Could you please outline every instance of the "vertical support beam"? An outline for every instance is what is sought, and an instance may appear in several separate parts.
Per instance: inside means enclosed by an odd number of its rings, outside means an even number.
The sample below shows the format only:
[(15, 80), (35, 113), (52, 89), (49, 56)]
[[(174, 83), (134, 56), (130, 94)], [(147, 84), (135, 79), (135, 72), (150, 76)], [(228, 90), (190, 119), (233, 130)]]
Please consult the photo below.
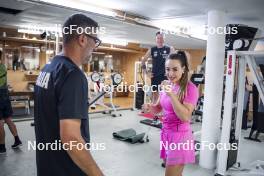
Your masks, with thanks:
[[(225, 45), (225, 34), (209, 33), (207, 41), (206, 64), (205, 78), (205, 101), (203, 111), (203, 119), (202, 128), (201, 143), (212, 143), (216, 144), (218, 142), (220, 130), (220, 120), (222, 104), (223, 81), (224, 71)], [(215, 168), (216, 164), (216, 160), (217, 150), (210, 150), (207, 146), (204, 149), (200, 151), (200, 166), (204, 168), (211, 169)], [(225, 28), (225, 13), (220, 11), (213, 10), (208, 12), (208, 28), (214, 28), (215, 30), (219, 27)]]

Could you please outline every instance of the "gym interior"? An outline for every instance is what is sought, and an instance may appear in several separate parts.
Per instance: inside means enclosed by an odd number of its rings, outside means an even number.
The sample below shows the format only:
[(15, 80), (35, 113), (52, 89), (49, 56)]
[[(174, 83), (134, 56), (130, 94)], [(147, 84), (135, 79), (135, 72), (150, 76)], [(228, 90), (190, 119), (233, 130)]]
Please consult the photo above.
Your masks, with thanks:
[[(141, 1), (99, 0), (95, 1), (87, 0), (59, 0), (55, 1), (47, 0), (0, 0), (0, 47), (2, 64), (6, 67), (6, 73), (0, 72), (0, 86), (2, 80), (6, 75), (8, 92), (13, 112), (11, 118), (15, 125), (21, 142), (20, 146), (12, 147), (15, 138), (10, 131), (10, 124), (4, 121), (4, 137), (5, 151), (0, 154), (0, 176), (31, 176), (40, 175), (37, 171), (36, 152), (35, 120), (34, 113), (36, 107), (34, 89), (45, 77), (41, 71), (46, 65), (51, 63), (54, 57), (63, 53), (63, 44), (62, 27), (66, 19), (74, 14), (83, 14), (97, 22), (101, 29), (97, 37), (101, 43), (92, 53), (88, 61), (79, 67), (87, 78), (88, 85), (87, 100), (87, 111), (89, 122), (89, 130), (91, 145), (90, 153), (105, 176), (171, 176), (166, 170), (167, 166), (160, 157), (161, 144), (160, 139), (163, 122), (163, 113), (143, 112), (142, 105), (153, 102), (153, 91), (144, 88), (153, 83), (153, 69), (158, 65), (153, 62), (152, 48), (156, 48), (159, 55), (163, 56), (157, 46), (157, 36), (162, 35), (163, 45), (169, 46), (170, 53), (182, 51), (186, 54), (189, 64), (188, 79), (197, 89), (199, 95), (195, 106), (193, 107), (189, 121), (195, 145), (195, 157), (194, 163), (184, 165), (182, 173), (174, 176), (222, 176), (226, 175), (235, 176), (264, 176), (264, 37), (264, 13), (263, 9), (264, 4), (263, 0), (235, 0), (225, 1), (208, 0), (190, 1), (172, 0), (163, 1), (151, 0)], [(224, 144), (237, 147), (224, 149), (219, 148), (217, 144)], [(45, 168), (51, 164), (47, 162)]]

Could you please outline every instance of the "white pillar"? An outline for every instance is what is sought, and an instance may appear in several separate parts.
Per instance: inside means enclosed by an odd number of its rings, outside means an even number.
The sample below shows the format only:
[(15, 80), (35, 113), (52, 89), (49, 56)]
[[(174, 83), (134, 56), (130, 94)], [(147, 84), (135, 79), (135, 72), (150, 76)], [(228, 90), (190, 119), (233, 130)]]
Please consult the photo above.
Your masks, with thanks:
[[(214, 28), (216, 32), (216, 29), (220, 27), (225, 27), (225, 13), (220, 11), (213, 10), (208, 12), (208, 34), (206, 56), (205, 86), (204, 95), (203, 119), (202, 128), (201, 141), (207, 146), (206, 144), (211, 143), (217, 144), (219, 139), (220, 129), (220, 121), (222, 102), (223, 81), (224, 71), (225, 45), (225, 34), (212, 33)], [(209, 147), (206, 147), (200, 151), (200, 166), (204, 168), (211, 169), (215, 168), (216, 164), (217, 156), (217, 150), (210, 150)]]

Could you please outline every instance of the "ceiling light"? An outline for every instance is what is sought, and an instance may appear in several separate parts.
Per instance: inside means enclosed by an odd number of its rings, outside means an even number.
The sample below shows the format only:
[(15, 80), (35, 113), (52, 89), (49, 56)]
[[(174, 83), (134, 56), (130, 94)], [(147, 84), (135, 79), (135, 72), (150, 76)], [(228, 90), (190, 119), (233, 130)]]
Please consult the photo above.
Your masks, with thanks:
[(153, 24), (150, 20), (146, 20), (141, 18), (134, 18), (135, 22), (146, 25), (153, 26)]
[(107, 16), (111, 16), (113, 17), (117, 16), (117, 13), (111, 10), (105, 9), (107, 8), (102, 8), (94, 6), (84, 2), (82, 2), (79, 0), (55, 0), (57, 1), (51, 0), (40, 0), (40, 2), (44, 2), (61, 6), (77, 9), (90, 12)]
[(112, 58), (114, 56), (110, 55), (105, 55), (105, 57)]
[(46, 54), (53, 54), (55, 52), (52, 50), (48, 50), (47, 49)]
[(165, 19), (163, 20), (153, 20), (152, 22), (156, 27), (160, 28), (160, 30), (166, 34), (170, 34), (179, 36), (184, 37), (190, 38), (190, 37), (199, 39), (203, 40), (207, 40), (207, 36), (205, 33), (205, 25), (196, 24), (193, 22), (186, 22), (186, 20), (184, 19)]
[(105, 43), (111, 44), (114, 45), (127, 46), (128, 42), (125, 40), (114, 38), (102, 38), (102, 42)]
[(22, 33), (33, 34), (39, 35), (42, 33), (39, 31), (31, 29), (27, 29), (19, 28), (18, 31), (18, 33)]
[(191, 34), (190, 36), (193, 38), (199, 39), (207, 41), (208, 36), (204, 34)]
[(35, 49), (36, 52), (40, 52), (40, 49), (38, 48)]
[(29, 25), (23, 25), (19, 26), (18, 31), (18, 33), (24, 33), (23, 38), (26, 38), (25, 33), (27, 34), (31, 34), (40, 35), (45, 33), (48, 36), (57, 36), (62, 37), (62, 28), (60, 24), (58, 26), (57, 24), (48, 26), (37, 26), (33, 24)]
[(105, 53), (103, 52), (93, 51), (92, 54), (105, 55)]
[(25, 45), (21, 46), (21, 48), (25, 48), (34, 49), (38, 49), (40, 47), (28, 46)]

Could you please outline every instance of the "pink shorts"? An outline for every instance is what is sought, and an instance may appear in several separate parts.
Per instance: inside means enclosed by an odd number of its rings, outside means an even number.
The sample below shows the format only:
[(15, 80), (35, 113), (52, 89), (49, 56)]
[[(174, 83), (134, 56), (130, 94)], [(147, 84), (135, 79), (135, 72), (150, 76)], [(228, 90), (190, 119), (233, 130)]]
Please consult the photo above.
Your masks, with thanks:
[(195, 163), (195, 156), (194, 141), (192, 132), (190, 129), (186, 130), (182, 130), (180, 129), (177, 131), (173, 131), (163, 130), (161, 131), (160, 152), (160, 158), (165, 159), (166, 161), (166, 165), (171, 166), (177, 165), (180, 164), (188, 164)]

